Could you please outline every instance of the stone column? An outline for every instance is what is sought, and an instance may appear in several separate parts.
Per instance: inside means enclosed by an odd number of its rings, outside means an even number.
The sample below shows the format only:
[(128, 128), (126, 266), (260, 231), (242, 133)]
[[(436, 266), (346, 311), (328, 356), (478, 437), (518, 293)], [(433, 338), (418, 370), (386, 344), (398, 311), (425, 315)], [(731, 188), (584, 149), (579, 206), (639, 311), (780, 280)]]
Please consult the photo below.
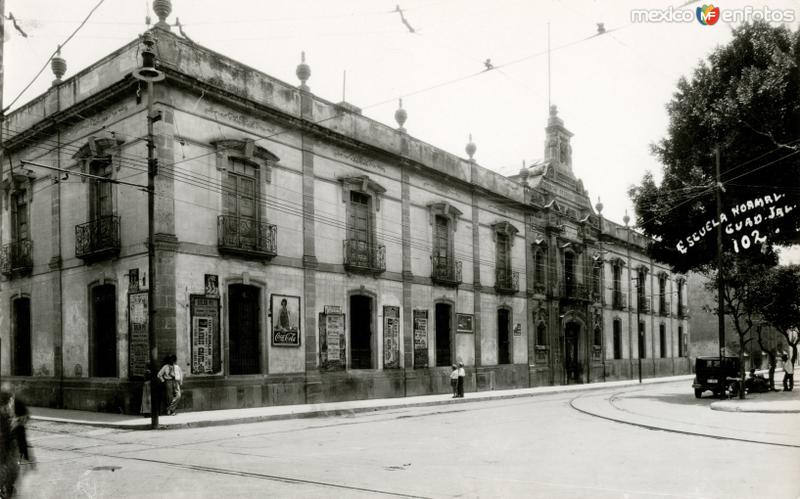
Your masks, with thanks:
[[(306, 378), (305, 385), (306, 403), (318, 403), (322, 401), (322, 384), (318, 364), (318, 346), (316, 306), (316, 271), (318, 264), (315, 252), (315, 197), (314, 156), (314, 139), (301, 131), (300, 135), (302, 171), (303, 213), (303, 280), (304, 293), (305, 364)], [(313, 121), (313, 96), (304, 84), (300, 89), (301, 115), (303, 121)]]
[[(154, 124), (155, 141), (159, 172), (155, 179), (155, 212), (154, 216), (156, 280), (154, 292), (156, 341), (159, 355), (177, 354), (179, 358), (186, 358), (190, 352), (177, 352), (176, 307), (177, 298), (176, 285), (176, 256), (178, 241), (175, 232), (175, 182), (171, 175), (161, 173), (174, 164), (174, 137), (175, 131), (173, 110), (158, 103), (170, 103), (169, 89), (162, 85), (154, 85), (156, 93), (154, 111), (162, 111), (162, 119)], [(148, 275), (148, 286), (153, 286)]]

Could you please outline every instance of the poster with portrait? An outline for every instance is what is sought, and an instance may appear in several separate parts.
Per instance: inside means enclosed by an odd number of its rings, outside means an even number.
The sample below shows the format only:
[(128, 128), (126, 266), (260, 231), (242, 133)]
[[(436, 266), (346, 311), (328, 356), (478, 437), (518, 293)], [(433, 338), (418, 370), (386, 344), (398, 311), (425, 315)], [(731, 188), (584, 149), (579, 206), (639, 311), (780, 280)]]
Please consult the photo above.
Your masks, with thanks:
[(221, 372), (221, 362), (220, 323), (220, 305), (219, 298), (214, 298), (203, 295), (190, 295), (190, 311), (191, 343), (190, 347), (191, 353), (191, 374), (214, 374)]
[(473, 324), (473, 314), (461, 314), (460, 312), (457, 316), (457, 333), (474, 333)]
[(384, 349), (383, 347), (384, 359), (383, 366), (385, 369), (392, 368), (400, 368), (400, 308), (396, 306), (383, 306), (383, 312), (384, 330), (383, 334), (384, 342)]
[(272, 346), (283, 347), (299, 347), (301, 343), (300, 336), (301, 331), (300, 320), (300, 297), (274, 294), (271, 297), (271, 313), (272, 321), (271, 342)]
[(428, 366), (428, 310), (413, 310), (413, 334), (414, 356), (414, 367), (419, 368), (423, 368)]
[(139, 378), (145, 376), (149, 358), (148, 317), (149, 312), (148, 307), (148, 296), (147, 292), (137, 292), (128, 294), (129, 358), (129, 376), (133, 378)]
[(217, 275), (205, 274), (204, 277), (204, 283), (205, 295), (209, 297), (219, 297), (219, 279)]

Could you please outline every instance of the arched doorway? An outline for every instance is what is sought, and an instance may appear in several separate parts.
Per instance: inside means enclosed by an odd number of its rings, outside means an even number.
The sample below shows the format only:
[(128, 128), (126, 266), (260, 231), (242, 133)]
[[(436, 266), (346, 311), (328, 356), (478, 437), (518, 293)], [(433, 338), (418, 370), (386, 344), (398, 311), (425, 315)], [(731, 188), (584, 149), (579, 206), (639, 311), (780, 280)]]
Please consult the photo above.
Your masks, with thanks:
[(580, 383), (583, 370), (580, 360), (579, 352), (580, 338), (580, 333), (581, 327), (579, 323), (571, 321), (566, 324), (565, 329), (565, 340), (564, 365), (566, 376), (566, 383), (568, 384), (572, 382), (576, 383)]
[(350, 296), (350, 369), (373, 369), (374, 364), (373, 311), (373, 300), (370, 296), (355, 294)]
[(260, 289), (254, 286), (239, 284), (230, 284), (228, 295), (229, 314), (228, 318), (229, 328), (228, 340), (229, 354), (229, 373), (233, 375), (256, 374), (261, 372), (260, 323)]

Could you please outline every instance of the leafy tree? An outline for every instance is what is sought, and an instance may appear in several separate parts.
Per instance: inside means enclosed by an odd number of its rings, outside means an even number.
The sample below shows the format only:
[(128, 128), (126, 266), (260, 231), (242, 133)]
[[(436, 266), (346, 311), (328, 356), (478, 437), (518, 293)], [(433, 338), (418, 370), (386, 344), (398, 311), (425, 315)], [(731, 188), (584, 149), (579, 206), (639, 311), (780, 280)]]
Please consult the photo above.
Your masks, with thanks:
[[(659, 186), (650, 172), (645, 175), (640, 186), (631, 187), (630, 194), (636, 206), (638, 227), (655, 241), (650, 248), (652, 256), (674, 266), (679, 272), (715, 264), (717, 240), (712, 220), (716, 220), (714, 147), (719, 149), (721, 178), (724, 186), (722, 211), (730, 222), (741, 221), (743, 226), (732, 234), (725, 233), (723, 247), (739, 254), (757, 252), (763, 246), (754, 242), (763, 239), (766, 246), (800, 242), (800, 201), (800, 40), (800, 32), (762, 22), (755, 22), (735, 28), (731, 42), (715, 50), (695, 70), (690, 80), (682, 77), (672, 100), (667, 106), (670, 122), (667, 136), (652, 147), (654, 153), (664, 165), (664, 179)], [(775, 206), (797, 206), (783, 216), (769, 219), (769, 206), (746, 210), (736, 217), (731, 210), (756, 198), (776, 194), (781, 198)], [(746, 216), (751, 216), (752, 227), (744, 225)], [(757, 214), (763, 215), (757, 224), (752, 218)]]
[(777, 330), (785, 339), (791, 350), (790, 355), (792, 363), (796, 361), (798, 354), (798, 331), (800, 331), (800, 265), (793, 265), (772, 268), (758, 281), (756, 292), (748, 298), (751, 299), (750, 308), (757, 308), (764, 320)]
[(765, 283), (765, 276), (776, 261), (762, 255), (754, 255), (754, 258), (725, 254), (720, 269), (706, 269), (706, 273), (711, 279), (705, 284), (708, 290), (717, 290), (717, 273), (721, 272), (723, 279), (723, 312), (731, 318), (738, 337), (740, 368), (739, 398), (744, 398), (745, 374), (744, 354), (748, 343), (759, 338), (755, 333), (755, 322), (761, 312), (764, 301), (764, 291), (770, 288)]

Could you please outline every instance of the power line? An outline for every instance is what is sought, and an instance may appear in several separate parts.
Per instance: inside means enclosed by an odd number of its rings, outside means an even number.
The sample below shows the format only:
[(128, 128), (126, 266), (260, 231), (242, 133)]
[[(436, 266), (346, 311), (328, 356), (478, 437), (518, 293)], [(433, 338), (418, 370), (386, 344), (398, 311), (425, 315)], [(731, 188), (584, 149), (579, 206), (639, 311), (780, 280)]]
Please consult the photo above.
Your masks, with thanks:
[(52, 54), (33, 78), (11, 102), (10, 104), (5, 107), (2, 111), (4, 113), (25, 93), (38, 78), (47, 67), (50, 61), (77, 33), (86, 23), (92, 15), (106, 0), (100, 0), (90, 11), (88, 14), (80, 24), (58, 47)]

